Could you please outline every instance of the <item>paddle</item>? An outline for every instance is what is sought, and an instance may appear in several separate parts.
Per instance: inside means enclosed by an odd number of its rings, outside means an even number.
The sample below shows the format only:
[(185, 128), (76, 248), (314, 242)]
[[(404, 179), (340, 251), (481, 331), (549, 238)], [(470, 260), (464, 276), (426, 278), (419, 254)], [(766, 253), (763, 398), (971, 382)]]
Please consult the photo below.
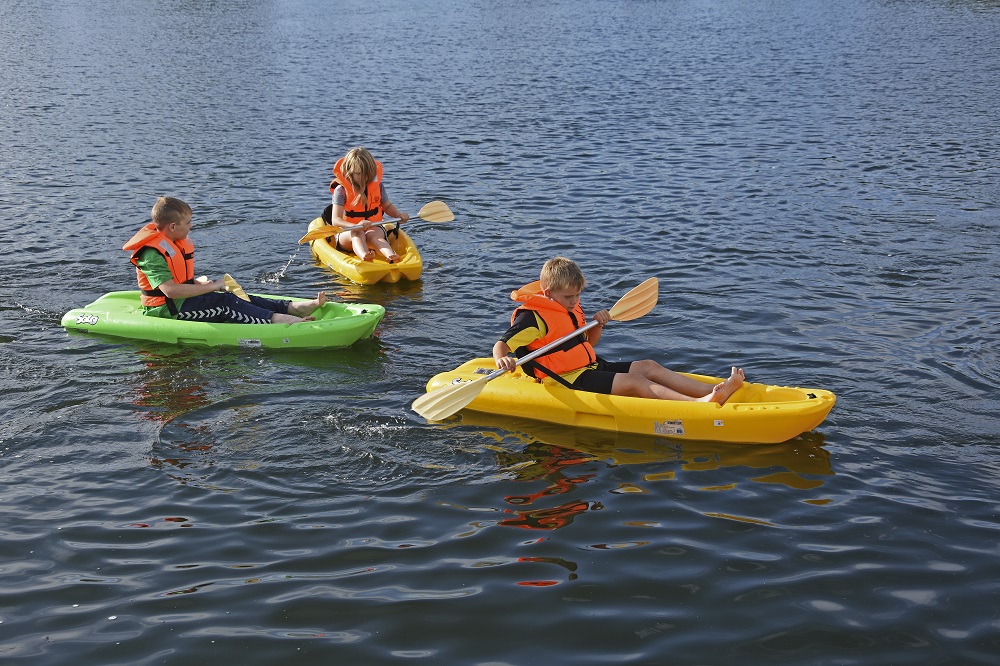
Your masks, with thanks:
[[(435, 390), (418, 398), (412, 403), (411, 408), (421, 416), (432, 421), (442, 420), (464, 408), (478, 396), (488, 382), (507, 372), (499, 369), (489, 374), (471, 381), (452, 384)], [(610, 310), (611, 319), (615, 321), (629, 321), (639, 318), (651, 311), (656, 304), (658, 296), (658, 278), (649, 278), (623, 296)], [(561, 338), (517, 360), (516, 367), (548, 352), (576, 336), (598, 325), (598, 321), (594, 321)]]
[[(420, 209), (416, 216), (426, 221), (439, 223), (452, 221), (455, 219), (453, 213), (443, 201), (431, 201)], [(363, 228), (365, 225), (356, 225), (342, 228), (335, 225), (328, 224), (312, 229), (299, 240), (299, 244), (327, 237), (343, 231), (348, 231)], [(372, 226), (380, 226), (390, 224), (399, 223), (399, 220), (385, 220)]]
[(249, 302), (249, 297), (240, 285), (228, 273), (223, 276), (226, 291), (232, 293), (242, 300)]

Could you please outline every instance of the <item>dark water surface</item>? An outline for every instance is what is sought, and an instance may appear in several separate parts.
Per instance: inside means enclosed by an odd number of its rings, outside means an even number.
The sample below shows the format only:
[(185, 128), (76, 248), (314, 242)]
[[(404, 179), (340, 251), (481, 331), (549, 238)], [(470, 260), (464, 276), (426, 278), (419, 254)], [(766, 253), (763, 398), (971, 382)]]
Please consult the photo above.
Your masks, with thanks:
[[(1000, 659), (1000, 437), (997, 426), (1000, 307), (1000, 3), (993, 0), (700, 1), (214, 1), (4, 0), (0, 5), (0, 326), (0, 662), (14, 664), (381, 664), (425, 659), (442, 664), (990, 664)], [(743, 446), (590, 433), (508, 417), (465, 416), (442, 425), (429, 425), (407, 409), (431, 375), (488, 352), (510, 313), (507, 295), (557, 252), (577, 259), (590, 279), (584, 305), (603, 308), (651, 274), (661, 278), (660, 305), (640, 321), (608, 327), (600, 348), (608, 358), (650, 357), (678, 369), (717, 374), (738, 363), (758, 382), (826, 387), (840, 396), (833, 414), (817, 431), (780, 446)], [(293, 353), (162, 348), (67, 334), (58, 324), (63, 312), (135, 283), (121, 246), (163, 193), (193, 204), (199, 274), (231, 273), (253, 290), (381, 303), (389, 310), (376, 338), (339, 352)], [(418, 284), (361, 287), (316, 266), (294, 243), (323, 206), (332, 161), (359, 143), (385, 162), (390, 198), (412, 214), (430, 199), (444, 199), (456, 214), (454, 223), (411, 226), (427, 265)]]

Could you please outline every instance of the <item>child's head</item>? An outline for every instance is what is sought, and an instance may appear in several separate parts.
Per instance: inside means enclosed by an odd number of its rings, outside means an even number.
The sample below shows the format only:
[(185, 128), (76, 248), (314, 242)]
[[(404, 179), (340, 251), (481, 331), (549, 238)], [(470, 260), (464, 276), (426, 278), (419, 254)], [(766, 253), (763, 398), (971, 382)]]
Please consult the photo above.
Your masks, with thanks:
[(375, 160), (369, 151), (362, 147), (356, 147), (349, 150), (345, 155), (342, 167), (345, 175), (350, 181), (355, 191), (364, 191), (368, 184), (374, 181), (377, 175), (377, 168)]
[(187, 203), (179, 199), (172, 197), (161, 196), (157, 200), (154, 205), (151, 212), (151, 217), (154, 224), (161, 229), (165, 226), (181, 222), (185, 217), (189, 218), (192, 214), (192, 209)]
[(158, 230), (165, 233), (173, 240), (178, 240), (186, 237), (189, 230), (192, 214), (192, 209), (187, 203), (177, 198), (160, 196), (151, 210), (151, 217)]
[(586, 284), (586, 280), (579, 266), (573, 261), (564, 257), (556, 257), (549, 260), (543, 265), (540, 275), (540, 285), (543, 290), (562, 291), (571, 290), (582, 291)]

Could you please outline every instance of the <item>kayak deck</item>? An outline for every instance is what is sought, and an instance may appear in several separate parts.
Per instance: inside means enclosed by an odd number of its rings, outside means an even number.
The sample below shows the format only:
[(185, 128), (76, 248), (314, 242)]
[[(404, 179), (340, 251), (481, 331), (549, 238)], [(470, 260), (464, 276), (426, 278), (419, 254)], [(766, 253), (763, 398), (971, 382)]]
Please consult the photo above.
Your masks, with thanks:
[[(467, 409), (494, 414), (509, 414), (542, 421), (585, 428), (687, 439), (750, 443), (781, 443), (811, 430), (824, 420), (836, 402), (835, 394), (825, 390), (785, 387), (747, 382), (724, 404), (658, 400), (600, 394), (569, 389), (550, 380), (539, 383), (519, 369), (486, 383), (480, 394), (468, 405)], [(428, 393), (458, 381), (472, 381), (496, 369), (492, 358), (473, 359), (453, 370), (436, 375), (427, 384)], [(716, 385), (722, 378), (683, 373), (705, 383)]]
[[(389, 242), (394, 251), (400, 256), (400, 260), (391, 264), (384, 258), (378, 255), (373, 261), (365, 261), (353, 253), (345, 253), (338, 250), (333, 237), (318, 239), (310, 242), (311, 251), (318, 260), (338, 273), (355, 282), (367, 285), (383, 282), (395, 283), (401, 280), (418, 280), (422, 273), (423, 261), (412, 239), (400, 228), (397, 236), (394, 232), (389, 234)], [(321, 216), (310, 222), (309, 231), (326, 224)]]
[[(382, 305), (327, 302), (313, 313), (317, 320), (290, 324), (251, 324), (186, 321), (142, 315), (139, 291), (119, 291), (106, 294), (87, 306), (71, 310), (62, 317), (61, 325), (68, 330), (132, 339), (183, 345), (249, 347), (287, 349), (310, 349), (348, 346), (361, 339), (370, 337), (385, 314)], [(307, 299), (261, 294), (256, 294), (265, 298), (300, 301)]]

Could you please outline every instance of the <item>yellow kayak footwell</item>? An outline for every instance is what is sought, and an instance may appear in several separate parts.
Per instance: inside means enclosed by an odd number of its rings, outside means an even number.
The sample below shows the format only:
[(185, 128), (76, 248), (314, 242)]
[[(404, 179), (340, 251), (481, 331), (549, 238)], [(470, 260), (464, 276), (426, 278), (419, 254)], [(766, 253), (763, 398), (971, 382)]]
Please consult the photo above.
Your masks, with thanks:
[[(400, 229), (398, 235), (390, 234), (390, 244), (395, 252), (400, 256), (400, 260), (391, 264), (380, 256), (371, 261), (365, 261), (353, 253), (345, 253), (338, 250), (333, 239), (320, 239), (310, 242), (311, 251), (317, 259), (338, 273), (359, 284), (374, 284), (380, 282), (394, 283), (403, 280), (417, 280), (421, 277), (423, 263), (420, 254), (412, 240), (406, 233)], [(309, 231), (326, 224), (321, 216), (310, 222)]]
[[(467, 409), (494, 414), (507, 414), (554, 423), (593, 429), (689, 439), (749, 443), (781, 443), (811, 430), (824, 420), (836, 402), (835, 394), (821, 389), (786, 387), (747, 382), (724, 404), (657, 400), (599, 394), (572, 390), (550, 380), (539, 383), (519, 369), (488, 382)], [(435, 375), (427, 384), (428, 392), (459, 381), (471, 381), (497, 369), (491, 358), (479, 358), (465, 363), (454, 370)], [(683, 373), (702, 382), (716, 384), (723, 378)]]

